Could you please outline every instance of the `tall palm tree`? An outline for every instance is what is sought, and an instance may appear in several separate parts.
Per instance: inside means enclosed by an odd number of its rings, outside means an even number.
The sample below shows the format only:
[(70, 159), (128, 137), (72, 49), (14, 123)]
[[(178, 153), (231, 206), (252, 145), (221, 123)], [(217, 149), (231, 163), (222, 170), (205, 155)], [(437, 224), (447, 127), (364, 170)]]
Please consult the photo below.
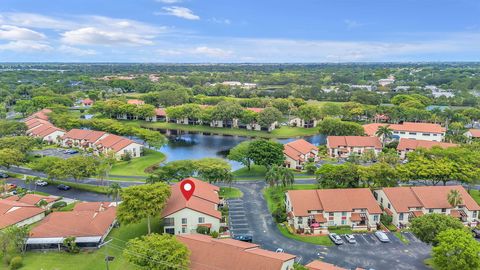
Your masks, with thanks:
[(294, 175), (293, 171), (288, 168), (284, 167), (279, 167), (278, 169), (278, 173), (279, 179), (283, 186), (292, 185), (294, 182)]
[(276, 165), (274, 165), (268, 170), (265, 176), (265, 179), (267, 183), (271, 186), (274, 186), (278, 184), (278, 169), (277, 171), (278, 166)]
[(390, 125), (387, 125), (383, 126), (379, 126), (378, 129), (375, 134), (376, 136), (381, 137), (382, 141), (382, 146), (385, 147), (385, 144), (387, 139), (392, 137), (393, 133), (393, 131), (390, 127)]
[(450, 205), (454, 208), (463, 203), (463, 199), (459, 191), (457, 190), (452, 190), (448, 193), (447, 197), (448, 195), (447, 199)]
[(115, 203), (116, 206), (118, 206), (118, 199), (121, 192), (121, 186), (117, 183), (112, 183), (109, 187), (107, 191), (107, 195), (113, 199)]

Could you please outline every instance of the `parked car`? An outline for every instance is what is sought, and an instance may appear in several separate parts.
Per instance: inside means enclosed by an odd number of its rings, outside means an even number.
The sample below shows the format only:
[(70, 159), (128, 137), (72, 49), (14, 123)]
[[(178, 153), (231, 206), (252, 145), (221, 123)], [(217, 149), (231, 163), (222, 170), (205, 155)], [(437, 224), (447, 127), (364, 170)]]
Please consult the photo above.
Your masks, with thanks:
[(245, 242), (250, 242), (250, 244), (253, 240), (253, 237), (250, 235), (235, 235), (233, 238), (233, 239)]
[(56, 187), (60, 190), (62, 190), (66, 191), (71, 189), (71, 187), (67, 185), (61, 184)]
[(329, 233), (329, 237), (332, 241), (333, 242), (338, 245), (340, 245), (344, 243), (342, 239), (338, 234), (334, 233)]
[(277, 248), (275, 252), (278, 253), (284, 253), (284, 250), (281, 248)]
[(1, 172), (0, 173), (0, 178), (8, 178), (9, 176), (7, 173)]
[(74, 154), (78, 153), (78, 150), (70, 149), (66, 150), (63, 152), (66, 154)]
[(35, 180), (35, 185), (40, 186), (47, 186), (48, 184), (49, 183), (43, 180), (37, 180), (36, 182)]
[(381, 231), (377, 231), (376, 230), (375, 235), (379, 240), (380, 241), (385, 243), (390, 242), (390, 240), (387, 235), (387, 234)]
[(355, 239), (354, 235), (350, 234), (347, 234), (344, 236), (347, 242), (351, 244), (355, 244), (356, 243), (356, 239)]
[(472, 229), (472, 231), (474, 235), (475, 238), (480, 238), (480, 230), (479, 228), (476, 228)]
[(17, 188), (17, 185), (12, 183), (6, 183), (6, 190), (9, 191)]

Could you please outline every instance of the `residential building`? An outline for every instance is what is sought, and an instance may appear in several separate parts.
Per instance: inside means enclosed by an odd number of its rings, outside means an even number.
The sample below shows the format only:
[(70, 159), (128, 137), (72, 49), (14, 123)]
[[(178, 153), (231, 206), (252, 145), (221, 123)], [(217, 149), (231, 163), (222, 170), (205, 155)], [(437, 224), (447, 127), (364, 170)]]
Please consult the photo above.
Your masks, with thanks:
[(145, 102), (143, 100), (135, 99), (129, 99), (131, 100), (127, 100), (127, 104), (140, 105), (145, 105)]
[(164, 108), (156, 108), (155, 111), (155, 115), (151, 117), (146, 117), (145, 121), (155, 122), (159, 121), (164, 122), (168, 122), (168, 120), (166, 112)]
[(115, 153), (115, 156), (119, 159), (128, 154), (133, 158), (140, 157), (143, 152), (143, 145), (132, 140), (118, 135), (108, 134), (107, 136), (99, 140), (95, 143), (96, 149), (98, 152), (106, 154), (110, 152)]
[(20, 227), (29, 225), (37, 222), (41, 220), (45, 217), (45, 212), (46, 210), (36, 206), (15, 200), (6, 198), (8, 199), (0, 200), (0, 230), (10, 226), (16, 226)]
[[(309, 270), (348, 270), (347, 268), (343, 268), (332, 264), (317, 260), (315, 260), (304, 266)], [(364, 270), (361, 268), (357, 268), (354, 270)]]
[(308, 121), (300, 118), (301, 117), (296, 117), (290, 120), (289, 121), (289, 125), (295, 127), (311, 128), (316, 127), (318, 123), (318, 119), (313, 119)]
[(85, 202), (76, 204), (72, 211), (60, 212), (53, 212), (46, 217), (36, 226), (32, 228), (26, 243), (28, 249), (60, 249), (63, 244), (63, 240), (68, 237), (75, 237), (75, 241), (78, 247), (97, 247), (104, 240), (116, 223), (116, 208), (115, 203), (107, 202)]
[(480, 138), (480, 129), (469, 129), (468, 131), (463, 134), (471, 140), (474, 139), (476, 139)]
[(298, 139), (300, 140), (293, 141), (286, 144), (284, 146), (285, 166), (289, 168), (297, 169), (301, 169), (303, 167), (304, 163), (309, 161), (309, 159), (316, 161), (318, 160), (318, 147), (310, 143), (303, 139)]
[(396, 139), (405, 138), (418, 140), (439, 141), (437, 142), (443, 141), (445, 135), (446, 129), (438, 124), (429, 123), (403, 122), (402, 124), (397, 124), (374, 123), (363, 125), (365, 132), (368, 136), (376, 136), (377, 129), (381, 126), (387, 126), (393, 130), (393, 138)]
[(56, 127), (49, 122), (48, 114), (52, 112), (50, 109), (43, 109), (39, 111), (26, 118), (24, 121), (27, 127), (26, 135), (41, 139), (46, 142), (53, 143), (58, 143), (60, 137), (64, 135), (65, 131), (62, 129)]
[[(392, 223), (399, 228), (406, 227), (413, 218), (421, 216), (425, 214), (434, 213), (439, 213), (459, 218), (465, 225), (476, 226), (478, 222), (480, 207), (462, 186), (419, 186), (415, 187), (397, 187), (385, 188), (374, 191), (374, 196), (383, 208), (385, 213), (393, 217)], [(462, 198), (462, 202), (459, 206), (453, 207), (448, 201), (448, 195), (452, 190), (456, 190), (460, 192)]]
[(93, 100), (89, 99), (91, 98), (85, 98), (87, 99), (83, 99), (81, 102), (81, 105), (85, 107), (89, 107), (93, 105)]
[(215, 270), (219, 269), (240, 270), (251, 270), (255, 269), (270, 270), (293, 270), (295, 257), (297, 256), (282, 252), (279, 253), (261, 249), (259, 245), (231, 239), (215, 239), (208, 235), (194, 234), (182, 234), (175, 237), (186, 246), (190, 251), (190, 264), (189, 269), (194, 270)]
[(430, 149), (433, 147), (449, 148), (450, 147), (456, 147), (459, 145), (452, 143), (441, 142), (422, 140), (417, 140), (411, 139), (401, 138), (397, 147), (397, 150), (399, 154), (401, 159), (405, 159), (408, 152), (414, 151), (419, 148)]
[(222, 85), (233, 87), (243, 86), (242, 85), (242, 83), (238, 81), (225, 81), (221, 83), (223, 84)]
[(67, 147), (74, 147), (87, 149), (90, 148), (94, 148), (96, 143), (101, 139), (105, 138), (108, 134), (108, 133), (100, 131), (89, 130), (83, 129), (72, 129), (66, 133), (62, 136), (61, 141), (62, 146)]
[(350, 88), (353, 89), (361, 89), (369, 91), (375, 90), (376, 88), (374, 86), (370, 85), (350, 85)]
[(219, 232), (221, 223), (222, 216), (219, 208), (223, 204), (218, 195), (219, 188), (216, 186), (194, 178), (189, 178), (187, 179), (193, 181), (195, 185), (195, 189), (192, 197), (188, 200), (185, 199), (180, 189), (180, 183), (174, 184), (171, 188), (171, 195), (161, 215), (164, 226), (164, 232), (177, 235), (195, 233), (197, 228), (201, 226), (210, 228), (210, 231), (215, 231)]
[(6, 198), (5, 200), (18, 202), (26, 204), (32, 206), (39, 206), (39, 205), (41, 201), (45, 201), (46, 205), (43, 208), (49, 209), (53, 203), (54, 203), (59, 200), (60, 200), (60, 197), (52, 196), (46, 196), (35, 194), (27, 194), (21, 197), (17, 195), (11, 196)]
[(382, 212), (369, 188), (353, 188), (351, 189), (329, 189), (307, 190), (290, 190), (286, 192), (285, 202), (287, 215), (288, 224), (294, 228), (296, 232), (303, 233), (310, 233), (314, 234), (327, 233), (329, 226), (349, 226), (354, 230), (376, 230), (377, 225), (380, 221), (380, 215)]
[(349, 157), (352, 153), (360, 155), (367, 151), (373, 151), (377, 156), (382, 150), (382, 144), (378, 137), (360, 136), (327, 136), (327, 146), (328, 152), (331, 157), (336, 157), (345, 158)]
[(389, 78), (384, 79), (380, 79), (378, 82), (379, 85), (383, 86), (387, 86), (393, 84), (395, 81), (395, 77), (391, 75), (391, 76), (387, 77)]

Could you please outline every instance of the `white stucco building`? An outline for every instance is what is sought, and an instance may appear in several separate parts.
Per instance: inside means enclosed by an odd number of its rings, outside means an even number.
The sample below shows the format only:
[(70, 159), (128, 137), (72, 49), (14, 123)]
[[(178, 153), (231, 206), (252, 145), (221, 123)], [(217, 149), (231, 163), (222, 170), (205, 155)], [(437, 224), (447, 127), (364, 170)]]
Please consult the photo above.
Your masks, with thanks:
[(405, 122), (398, 124), (374, 123), (363, 125), (365, 132), (368, 136), (376, 136), (377, 129), (381, 126), (388, 126), (393, 132), (393, 139), (399, 139), (403, 138), (419, 140), (436, 141), (440, 142), (444, 140), (446, 129), (438, 124), (430, 123)]
[(327, 136), (327, 145), (328, 153), (330, 157), (336, 157), (345, 158), (349, 157), (353, 153), (360, 155), (367, 151), (373, 151), (374, 154), (377, 155), (382, 151), (382, 144), (379, 138), (375, 137), (363, 136)]

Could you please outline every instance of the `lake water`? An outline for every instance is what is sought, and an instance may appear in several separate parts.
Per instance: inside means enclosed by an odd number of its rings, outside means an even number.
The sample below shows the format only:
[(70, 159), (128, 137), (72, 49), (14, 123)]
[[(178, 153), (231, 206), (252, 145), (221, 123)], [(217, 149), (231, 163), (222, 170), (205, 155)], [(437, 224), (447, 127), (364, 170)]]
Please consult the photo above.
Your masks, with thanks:
[[(214, 135), (209, 135), (198, 133), (190, 133), (177, 131), (172, 135), (168, 135), (169, 143), (161, 148), (160, 151), (167, 155), (167, 162), (171, 161), (189, 159), (199, 159), (209, 157), (225, 158), (229, 150), (245, 140), (250, 140), (254, 138), (238, 136)], [(323, 135), (317, 135), (313, 136), (302, 137), (306, 140), (316, 145), (325, 144), (326, 137)], [(239, 163), (230, 161), (233, 170), (239, 169), (243, 166)], [(286, 143), (297, 139), (299, 138), (292, 138), (288, 139), (278, 139), (276, 140), (282, 143)]]

